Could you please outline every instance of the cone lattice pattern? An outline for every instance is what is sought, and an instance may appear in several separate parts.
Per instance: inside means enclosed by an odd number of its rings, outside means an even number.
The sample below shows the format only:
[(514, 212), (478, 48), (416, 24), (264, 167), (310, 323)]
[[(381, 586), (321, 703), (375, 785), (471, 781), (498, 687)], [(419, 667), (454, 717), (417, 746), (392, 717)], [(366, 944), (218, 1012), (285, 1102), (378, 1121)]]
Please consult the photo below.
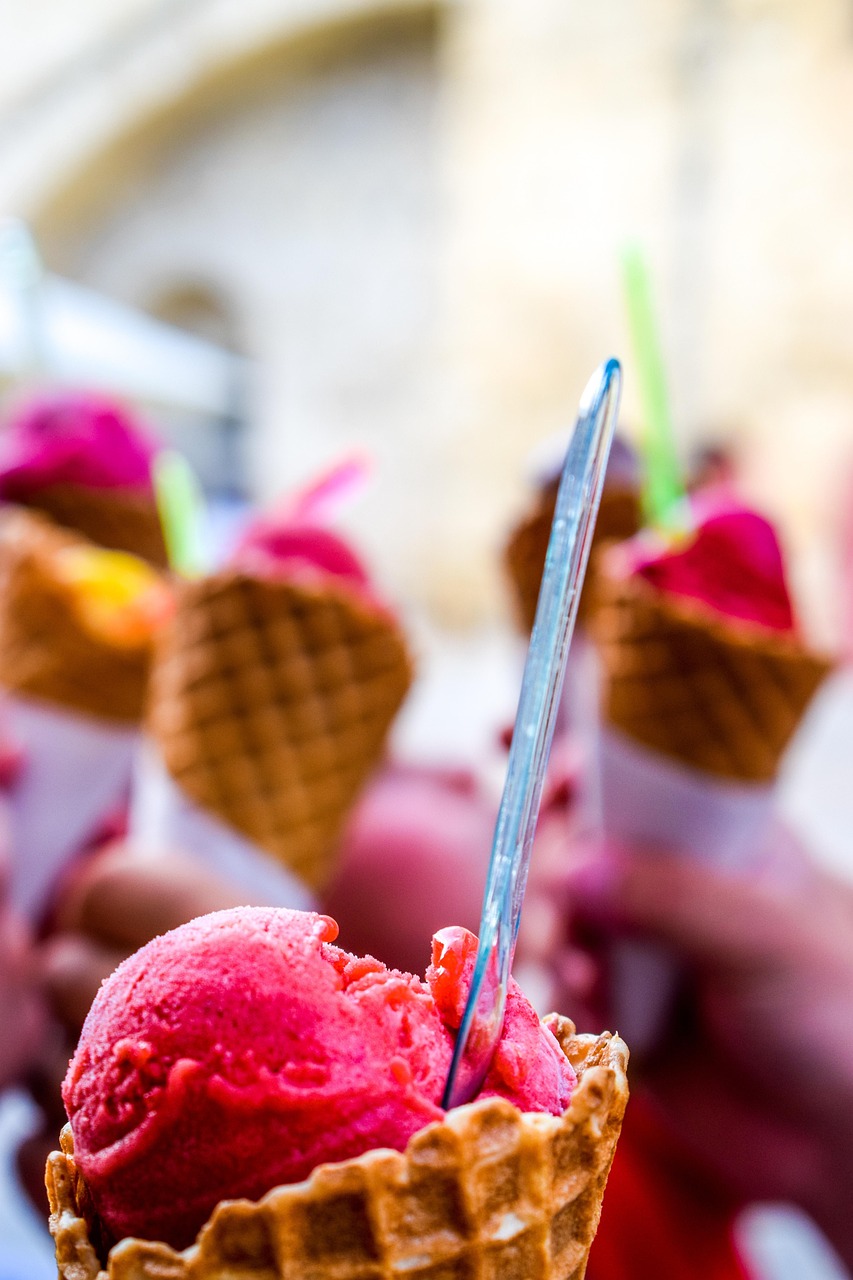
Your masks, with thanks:
[(168, 560), (161, 524), (154, 497), (129, 490), (93, 489), (71, 484), (58, 484), (45, 487), (22, 500), (25, 505), (45, 513), (61, 526), (77, 531), (99, 546), (132, 553), (161, 568), (167, 567)]
[(64, 708), (114, 721), (131, 722), (141, 720), (151, 662), (151, 644), (145, 641), (133, 646), (114, 646), (91, 631), (81, 622), (67, 588), (57, 579), (50, 562), (65, 547), (83, 545), (83, 540), (25, 509), (7, 508), (0, 513), (0, 684), (9, 691), (39, 698)]
[[(504, 554), (505, 567), (514, 591), (516, 611), (520, 622), (527, 632), (532, 630), (556, 502), (558, 482), (554, 481), (539, 491), (532, 509), (518, 524), (509, 538)], [(608, 484), (603, 492), (594, 537), (594, 547), (607, 541), (626, 539), (638, 531), (640, 514), (638, 498), (633, 490)], [(594, 555), (590, 561), (579, 608), (579, 619), (587, 621), (594, 599), (596, 572)]]
[(94, 1249), (97, 1227), (82, 1177), (76, 1171), (70, 1127), (63, 1131), (62, 1149), (48, 1160), (47, 1182), (60, 1280), (298, 1280), (581, 1280), (599, 1219), (602, 1197), (627, 1101), (626, 1048), (617, 1038), (576, 1036), (569, 1020), (555, 1018), (551, 1024), (580, 1078), (569, 1108), (561, 1117), (521, 1114), (505, 1100), (487, 1099), (458, 1109), (414, 1136), (404, 1154), (379, 1149), (349, 1162), (319, 1167), (305, 1183), (275, 1189), (259, 1202), (237, 1201), (220, 1204), (192, 1247), (179, 1254), (166, 1245), (129, 1239), (114, 1245), (106, 1262)]
[(164, 636), (152, 680), (149, 726), (169, 772), (188, 796), (275, 855), (311, 885), (319, 885), (328, 874), (342, 824), (361, 787), (380, 760), (387, 732), (411, 682), (411, 667), (404, 639), (395, 621), (342, 589), (263, 580), (238, 574), (224, 574), (185, 586), (180, 596), (176, 618)]
[(781, 757), (819, 685), (832, 667), (829, 661), (806, 650), (798, 640), (750, 625), (720, 620), (701, 606), (668, 597), (637, 577), (620, 579), (600, 574), (593, 627), (603, 670), (603, 713), (605, 720), (634, 740), (690, 766), (720, 777), (747, 782), (770, 782), (777, 774)]

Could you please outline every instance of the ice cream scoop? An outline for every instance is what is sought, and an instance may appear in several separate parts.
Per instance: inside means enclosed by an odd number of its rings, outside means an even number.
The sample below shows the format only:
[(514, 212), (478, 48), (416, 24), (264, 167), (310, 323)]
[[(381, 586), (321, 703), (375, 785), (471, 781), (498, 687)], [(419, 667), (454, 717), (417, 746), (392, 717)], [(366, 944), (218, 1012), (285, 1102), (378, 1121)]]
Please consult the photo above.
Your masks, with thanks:
[[(413, 1134), (443, 1114), (439, 1104), (477, 941), (462, 930), (445, 930), (435, 940), (426, 982), (335, 947), (338, 926), (328, 917), (283, 909), (244, 908), (200, 918), (151, 942), (117, 969), (95, 998), (62, 1090), (72, 1126), (77, 1160), (99, 1216), (115, 1238), (133, 1235), (185, 1247), (220, 1199), (257, 1198), (275, 1186), (300, 1181), (322, 1162), (345, 1160), (376, 1147), (403, 1149)], [(561, 1114), (568, 1105), (576, 1076), (557, 1043), (513, 984), (502, 1045), (482, 1095), (504, 1097), (522, 1109)]]
[(694, 504), (697, 522), (695, 529), (665, 543), (661, 538), (647, 535), (626, 546), (623, 566), (668, 595), (696, 601), (723, 617), (751, 623), (779, 632), (794, 632), (796, 627), (779, 540), (771, 523), (764, 516), (734, 503), (728, 495), (720, 502), (699, 498)]
[(18, 502), (48, 485), (66, 484), (99, 489), (135, 489), (152, 493), (151, 466), (157, 445), (122, 406), (92, 393), (64, 393), (39, 398), (24, 407), (8, 424), (0, 451), (0, 497)]
[(21, 408), (7, 423), (0, 442), (0, 499), (40, 510), (65, 527), (77, 530), (99, 545), (134, 553), (162, 567), (166, 562), (166, 551), (152, 483), (152, 465), (159, 445), (125, 407), (92, 392), (64, 392), (42, 396)]
[(80, 545), (63, 547), (56, 555), (55, 570), (58, 580), (66, 585), (77, 613), (83, 624), (97, 636), (117, 645), (134, 647), (147, 643), (170, 616), (173, 605), (173, 594), (163, 579), (145, 562), (127, 553)]
[(171, 589), (156, 572), (134, 556), (107, 552), (23, 509), (9, 508), (0, 513), (0, 679), (8, 690), (108, 721), (136, 723), (141, 717), (156, 630), (171, 610)]

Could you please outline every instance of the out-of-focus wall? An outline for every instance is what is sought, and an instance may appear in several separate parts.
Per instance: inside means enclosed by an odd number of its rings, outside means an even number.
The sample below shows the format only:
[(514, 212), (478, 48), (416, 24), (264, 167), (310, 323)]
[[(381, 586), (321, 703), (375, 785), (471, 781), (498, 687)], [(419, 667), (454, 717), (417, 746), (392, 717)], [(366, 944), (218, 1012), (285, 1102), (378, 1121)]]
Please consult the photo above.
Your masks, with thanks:
[[(375, 489), (349, 519), (393, 597), (422, 602), (420, 565), (425, 561), (443, 473), (430, 406), (437, 383), (433, 355), (436, 318), (438, 191), (436, 98), (440, 78), (435, 11), (428, 3), (314, 2), (284, 6), (249, 3), (241, 8), (240, 40), (228, 38), (232, 13), (211, 3), (162, 5), (123, 33), (120, 46), (104, 52), (92, 81), (79, 86), (80, 95), (116, 105), (85, 128), (79, 110), (72, 129), (63, 125), (57, 103), (67, 95), (72, 118), (79, 87), (70, 84), (24, 104), (18, 112), (43, 139), (51, 129), (59, 166), (50, 176), (27, 168), (20, 135), (10, 149), (20, 162), (18, 202), (6, 206), (33, 218), (48, 265), (109, 294), (177, 321), (200, 300), (220, 322), (220, 331), (256, 362), (247, 413), (252, 428), (245, 457), (253, 492), (267, 501), (349, 449), (363, 448), (376, 459)], [(65, 133), (75, 153), (71, 164), (57, 144)], [(144, 85), (135, 79), (135, 64), (150, 68)]]
[(853, 109), (853, 20), (847, 0), (619, 0), (609, 5), (568, 5), (562, 0), (462, 0), (446, 5), (336, 0), (181, 1), (75, 5), (75, 23), (51, 0), (0, 49), (0, 208), (34, 217), (49, 264), (146, 306), (177, 282), (206, 282), (225, 300), (245, 348), (260, 359), (253, 475), (265, 495), (351, 442), (368, 444), (380, 459), (385, 487), (358, 515), (367, 541), (391, 583), (449, 622), (482, 622), (501, 610), (496, 548), (521, 497), (524, 462), (533, 444), (566, 423), (591, 366), (611, 351), (626, 357), (625, 423), (639, 420), (620, 293), (618, 251), (628, 237), (644, 242), (654, 274), (676, 417), (685, 448), (708, 433), (728, 437), (742, 459), (748, 491), (782, 518), (814, 633), (833, 635), (834, 567), (829, 549), (853, 458), (853, 263), (847, 231), (853, 216), (853, 156), (845, 137)]
[(176, 295), (205, 291), (221, 310), (231, 339), (257, 362), (246, 410), (252, 427), (245, 458), (251, 490), (264, 502), (356, 447), (375, 459), (373, 490), (347, 516), (383, 580), (398, 599), (412, 595), (412, 563), (419, 560), (442, 480), (429, 408), (436, 379), (432, 345), (436, 327), (437, 223), (434, 31), (428, 23), (409, 22), (350, 34), (348, 40), (319, 41), (281, 73), (257, 75), (193, 125), (163, 141), (152, 165), (143, 165), (94, 221), (41, 237), (60, 270), (144, 308), (162, 312)]
[(604, 5), (568, 5), (559, 0), (471, 0), (459, 10), (448, 39), (451, 233), (446, 262), (454, 302), (447, 345), (461, 377), (460, 411), (474, 453), (490, 461), (493, 492), (512, 492), (529, 437), (557, 427), (570, 395), (604, 351), (628, 357), (623, 419), (636, 424), (640, 415), (621, 298), (618, 250), (630, 238), (644, 243), (653, 272), (676, 421), (685, 446), (709, 434), (730, 439), (742, 461), (749, 493), (783, 520), (815, 633), (828, 638), (836, 629), (837, 567), (825, 550), (836, 536), (840, 503), (853, 471), (853, 155), (847, 139), (853, 111), (853, 10), (842, 0), (730, 2), (726, 0), (620, 0)]

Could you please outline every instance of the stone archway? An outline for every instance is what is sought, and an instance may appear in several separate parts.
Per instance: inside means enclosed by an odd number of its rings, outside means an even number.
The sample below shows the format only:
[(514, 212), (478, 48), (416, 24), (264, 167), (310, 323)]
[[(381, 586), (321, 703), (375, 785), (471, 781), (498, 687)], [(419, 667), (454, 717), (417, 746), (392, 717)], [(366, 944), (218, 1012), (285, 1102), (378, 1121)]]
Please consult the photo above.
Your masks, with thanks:
[[(390, 6), (285, 38), (188, 82), (167, 110), (149, 115), (99, 148), (42, 202), (34, 220), (48, 266), (112, 296), (186, 326), (199, 283), (255, 366), (245, 453), (251, 491), (265, 501), (356, 447), (374, 455), (381, 493), (352, 512), (351, 526), (391, 592), (416, 598), (435, 508), (442, 434), (436, 428), (434, 360), (438, 269), (439, 176), (436, 103), (440, 79), (434, 10), (412, 4)], [(221, 468), (202, 440), (197, 461), (209, 481)]]
[(170, 133), (174, 122), (204, 111), (209, 104), (266, 74), (275, 66), (298, 65), (325, 44), (345, 44), (369, 26), (432, 21), (444, 0), (291, 0), (286, 7), (264, 0), (245, 0), (237, 7), (225, 0), (182, 0), (167, 6), (141, 0), (127, 25), (105, 36), (93, 35), (87, 48), (75, 50), (61, 69), (55, 70), (0, 112), (0, 208), (30, 219), (41, 231), (79, 212), (106, 183), (123, 177), (129, 152), (139, 155)]

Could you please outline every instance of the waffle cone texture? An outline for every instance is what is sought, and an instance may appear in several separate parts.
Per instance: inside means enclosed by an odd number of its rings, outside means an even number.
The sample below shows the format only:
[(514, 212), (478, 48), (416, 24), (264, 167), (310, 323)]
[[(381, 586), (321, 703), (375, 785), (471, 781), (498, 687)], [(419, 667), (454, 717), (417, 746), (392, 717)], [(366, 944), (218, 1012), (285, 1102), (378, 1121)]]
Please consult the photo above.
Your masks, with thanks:
[(192, 1246), (180, 1253), (161, 1243), (125, 1239), (101, 1254), (98, 1225), (84, 1181), (75, 1166), (70, 1125), (62, 1131), (62, 1150), (49, 1156), (46, 1177), (60, 1280), (318, 1280), (556, 1280), (582, 1280), (628, 1096), (626, 1045), (615, 1036), (577, 1036), (569, 1019), (546, 1018), (578, 1074), (578, 1083), (564, 1115), (523, 1114), (504, 1099), (486, 1099), (458, 1108), (414, 1136), (403, 1154), (380, 1148), (348, 1162), (319, 1166), (305, 1182), (276, 1188), (258, 1202), (228, 1201), (219, 1204)]
[[(539, 490), (532, 506), (512, 531), (504, 550), (504, 567), (511, 586), (515, 613), (522, 628), (528, 633), (532, 630), (557, 497), (558, 479)], [(612, 540), (622, 540), (633, 536), (639, 528), (640, 520), (639, 500), (635, 491), (629, 487), (610, 484), (604, 488), (594, 534), (594, 547)], [(590, 561), (579, 607), (579, 621), (587, 622), (594, 604), (596, 576), (594, 557)]]
[(131, 553), (161, 568), (168, 567), (167, 551), (154, 495), (129, 489), (96, 489), (64, 483), (46, 486), (20, 500), (24, 505), (42, 512), (63, 527), (77, 531), (99, 546)]
[(81, 622), (68, 591), (52, 571), (52, 558), (65, 547), (82, 545), (82, 540), (25, 509), (9, 508), (0, 513), (0, 684), (8, 691), (49, 702), (61, 708), (120, 723), (136, 723), (142, 717), (152, 657), (152, 644), (146, 640), (135, 646), (116, 646), (95, 634)]
[(719, 617), (697, 603), (668, 596), (636, 576), (621, 578), (600, 572), (593, 629), (602, 669), (603, 719), (636, 742), (688, 766), (723, 779), (748, 783), (769, 783), (776, 777), (780, 759), (818, 688), (833, 666), (827, 658), (809, 651), (797, 638)]
[(392, 616), (364, 603), (346, 588), (269, 580), (232, 572), (187, 584), (180, 590), (175, 618), (163, 635), (152, 678), (148, 727), (171, 777), (192, 800), (271, 853), (312, 887), (322, 885), (330, 871), (341, 827), (360, 790), (381, 758), (388, 731), (410, 685), (412, 669), (403, 634)]

